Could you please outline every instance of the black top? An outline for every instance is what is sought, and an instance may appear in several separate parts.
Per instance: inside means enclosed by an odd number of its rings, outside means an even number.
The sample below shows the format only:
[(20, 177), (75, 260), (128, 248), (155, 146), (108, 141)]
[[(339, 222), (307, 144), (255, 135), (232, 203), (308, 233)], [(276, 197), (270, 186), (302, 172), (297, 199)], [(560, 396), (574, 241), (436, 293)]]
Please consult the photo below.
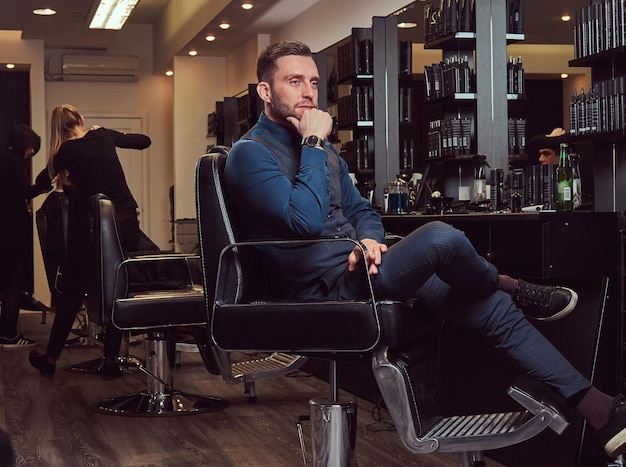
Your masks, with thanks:
[(47, 170), (42, 171), (37, 178), (37, 185), (30, 185), (30, 167), (27, 160), (8, 148), (0, 157), (0, 219), (2, 219), (2, 227), (0, 231), (0, 251), (2, 251), (2, 265), (12, 264), (12, 258), (17, 258), (27, 254), (32, 233), (32, 222), (28, 206), (28, 200), (38, 195), (50, 190), (50, 181), (47, 175)]
[(27, 205), (27, 201), (38, 195), (46, 192), (51, 189), (49, 179), (44, 171), (37, 176), (37, 185), (31, 185), (29, 167), (28, 161), (18, 154), (9, 149), (0, 155), (0, 215), (4, 222), (10, 223), (15, 222), (19, 219), (30, 219)]
[(87, 213), (89, 197), (98, 193), (103, 193), (112, 201), (117, 211), (136, 210), (137, 204), (131, 193), (126, 181), (124, 173), (115, 148), (144, 149), (150, 146), (151, 142), (150, 137), (139, 134), (126, 134), (110, 129), (100, 128), (96, 130), (90, 130), (81, 138), (66, 141), (62, 144), (58, 153), (55, 158), (54, 167), (56, 173), (67, 168), (74, 193), (69, 196), (70, 202), (75, 201), (79, 216)]

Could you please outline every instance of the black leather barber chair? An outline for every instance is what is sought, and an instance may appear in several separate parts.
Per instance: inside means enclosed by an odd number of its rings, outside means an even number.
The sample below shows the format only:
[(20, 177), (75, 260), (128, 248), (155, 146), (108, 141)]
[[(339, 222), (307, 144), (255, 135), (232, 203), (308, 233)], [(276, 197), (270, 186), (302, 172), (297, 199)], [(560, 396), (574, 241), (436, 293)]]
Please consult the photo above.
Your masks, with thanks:
[[(112, 325), (124, 332), (143, 332), (148, 334), (145, 344), (145, 366), (131, 356), (122, 358), (123, 364), (137, 366), (147, 377), (147, 387), (138, 393), (99, 401), (95, 407), (99, 412), (113, 415), (160, 416), (204, 413), (219, 410), (228, 406), (228, 402), (219, 398), (188, 394), (174, 388), (173, 379), (176, 328), (183, 326), (203, 326), (206, 318), (202, 285), (193, 282), (190, 262), (199, 257), (193, 255), (163, 254), (128, 257), (124, 255), (119, 238), (113, 203), (103, 195), (92, 196), (91, 212), (90, 265), (87, 297), (89, 313), (105, 326)], [(187, 271), (188, 280), (186, 284), (163, 282), (142, 285), (139, 290), (133, 290), (128, 279), (134, 269), (163, 267)]]
[[(281, 352), (257, 352), (254, 357), (228, 352), (209, 344), (217, 362), (218, 370), (225, 382), (232, 384), (244, 384), (244, 392), (250, 401), (256, 400), (256, 389), (255, 382), (284, 375), (299, 369), (306, 361), (308, 357)], [(196, 197), (205, 199), (202, 204), (198, 203), (198, 210), (202, 209), (203, 219), (210, 215), (215, 222), (198, 223), (200, 246), (202, 250), (202, 267), (204, 279), (209, 285), (205, 290), (207, 305), (207, 309), (211, 308), (214, 300), (215, 282), (221, 248), (203, 247), (202, 241), (207, 242), (215, 235), (217, 244), (224, 245), (223, 236), (229, 234), (232, 228), (221, 224), (221, 218), (214, 217), (222, 201), (211, 193), (206, 193), (206, 186), (198, 182), (196, 188)], [(216, 146), (211, 150), (216, 154), (228, 155), (228, 148), (221, 146)], [(241, 325), (249, 326), (244, 321)]]
[[(330, 397), (326, 400), (311, 400), (311, 431), (313, 439), (313, 465), (354, 466), (355, 420), (356, 406), (338, 400), (336, 361), (369, 360), (386, 406), (405, 447), (413, 453), (460, 452), (460, 466), (482, 465), (482, 451), (496, 449), (523, 442), (549, 427), (560, 434), (568, 424), (557, 408), (558, 397), (544, 385), (524, 377), (509, 389), (509, 394), (523, 406), (517, 412), (484, 414), (471, 416), (442, 416), (436, 356), (436, 333), (423, 324), (427, 310), (420, 310), (420, 305), (375, 299), (373, 292), (368, 299), (347, 301), (301, 301), (269, 299), (265, 291), (270, 279), (264, 275), (257, 248), (277, 243), (285, 247), (301, 244), (307, 240), (245, 241), (238, 224), (235, 210), (231, 209), (223, 177), (226, 151), (222, 149), (201, 157), (196, 168), (197, 209), (204, 274), (205, 288), (215, 287), (215, 300), (207, 303), (209, 330), (215, 345), (224, 351), (258, 351), (310, 356), (330, 360)], [(310, 240), (332, 242), (353, 240), (336, 238)], [(368, 275), (364, 272), (364, 279), (372, 290)], [(294, 255), (294, 262), (307, 260)], [(213, 263), (219, 257), (216, 271)]]
[[(63, 292), (63, 273), (65, 269), (67, 260), (68, 218), (69, 201), (66, 195), (61, 191), (53, 191), (47, 197), (42, 206), (36, 213), (36, 222), (48, 284), (51, 294), (51, 307), (56, 307)], [(90, 346), (99, 344), (103, 334), (103, 329), (97, 323), (90, 321), (84, 305), (77, 315), (78, 326), (71, 331), (78, 337), (70, 338), (66, 341), (66, 346), (73, 347), (85, 345)], [(104, 358), (99, 358), (65, 366), (63, 370), (75, 373), (90, 374), (100, 374)], [(41, 320), (45, 324), (45, 310)], [(128, 345), (128, 339), (124, 339), (123, 345)]]

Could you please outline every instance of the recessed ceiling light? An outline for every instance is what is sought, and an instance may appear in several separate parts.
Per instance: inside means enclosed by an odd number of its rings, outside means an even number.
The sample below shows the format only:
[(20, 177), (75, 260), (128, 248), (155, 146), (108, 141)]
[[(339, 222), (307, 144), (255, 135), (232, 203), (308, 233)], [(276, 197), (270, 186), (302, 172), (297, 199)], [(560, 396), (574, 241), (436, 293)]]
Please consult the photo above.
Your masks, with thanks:
[(188, 55), (192, 56), (196, 56), (198, 53), (198, 51), (193, 49), (188, 51)]
[(205, 36), (205, 40), (210, 42), (215, 41), (216, 37), (212, 34), (208, 34), (210, 35)]
[(41, 9), (37, 9), (33, 10), (33, 14), (43, 16), (51, 16), (56, 14), (56, 12), (54, 9), (46, 8), (39, 8)]
[(571, 16), (569, 14), (565, 14), (561, 16), (561, 20), (564, 22), (567, 22), (571, 20)]
[(569, 78), (568, 77), (569, 75), (567, 73), (563, 73), (559, 76), (563, 79)]
[(230, 24), (226, 22), (224, 22), (219, 24), (219, 27), (224, 30), (228, 29), (230, 26)]
[(15, 64), (11, 63), (7, 63), (9, 64), (6, 64), (6, 68), (9, 69), (13, 69), (15, 68)]
[(245, 10), (249, 10), (253, 8), (254, 5), (252, 3), (248, 2), (245, 2), (241, 4), (241, 8)]
[(417, 23), (413, 22), (401, 22), (397, 24), (397, 27), (403, 29), (415, 28), (419, 25)]
[(165, 73), (166, 76), (173, 76), (174, 72), (171, 70), (167, 70)]

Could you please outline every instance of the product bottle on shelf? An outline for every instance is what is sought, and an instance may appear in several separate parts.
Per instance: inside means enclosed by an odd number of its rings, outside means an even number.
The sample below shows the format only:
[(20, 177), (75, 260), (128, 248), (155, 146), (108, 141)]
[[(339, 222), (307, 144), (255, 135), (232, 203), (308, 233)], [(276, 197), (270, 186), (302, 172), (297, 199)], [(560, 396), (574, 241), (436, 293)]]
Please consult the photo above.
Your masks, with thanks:
[(573, 136), (579, 134), (578, 127), (579, 129), (578, 120), (578, 98), (576, 90), (574, 88), (569, 108), (570, 122), (570, 134)]
[(600, 111), (599, 107), (600, 103), (598, 86), (599, 85), (595, 84), (590, 87), (588, 97), (588, 103), (587, 108), (589, 133), (595, 133), (599, 131), (599, 115)]
[(517, 94), (522, 94), (525, 92), (524, 85), (524, 71), (522, 63), (522, 58), (523, 57), (519, 56), (514, 66), (514, 70), (515, 80), (513, 93)]
[(557, 211), (573, 211), (573, 173), (569, 157), (569, 145), (566, 143), (560, 143), (560, 157), (559, 164), (556, 171), (557, 187), (557, 198), (556, 203)]
[(580, 154), (570, 154), (569, 156), (570, 164), (572, 168), (573, 188), (573, 209), (578, 208), (582, 203), (582, 185), (580, 169)]
[(578, 97), (577, 113), (578, 129), (578, 135), (587, 134), (587, 130), (586, 126), (587, 120), (587, 100), (585, 92), (583, 86)]
[(512, 94), (515, 92), (515, 65), (514, 58), (510, 55), (507, 65), (507, 93)]

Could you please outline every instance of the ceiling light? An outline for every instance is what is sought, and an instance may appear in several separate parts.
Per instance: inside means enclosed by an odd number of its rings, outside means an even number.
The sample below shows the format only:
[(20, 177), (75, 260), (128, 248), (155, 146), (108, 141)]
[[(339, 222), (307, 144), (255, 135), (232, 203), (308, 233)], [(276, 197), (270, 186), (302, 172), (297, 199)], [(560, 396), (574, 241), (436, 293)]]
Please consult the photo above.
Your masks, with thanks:
[(569, 78), (568, 77), (569, 75), (567, 73), (563, 73), (559, 76), (563, 79)]
[(196, 56), (198, 53), (198, 51), (193, 49), (188, 51), (188, 55), (192, 56)]
[(403, 29), (415, 28), (419, 25), (417, 23), (413, 22), (401, 22), (397, 24), (397, 27)]
[(167, 70), (165, 73), (166, 76), (173, 76), (174, 72), (171, 70)]
[(91, 21), (89, 27), (91, 29), (107, 29), (120, 30), (131, 13), (133, 9), (139, 0), (100, 0), (99, 4)]
[(208, 34), (210, 35), (205, 36), (205, 40), (210, 42), (215, 41), (216, 37), (212, 34)]
[(571, 20), (571, 16), (569, 14), (565, 14), (561, 16), (561, 20), (564, 22), (567, 22)]
[(15, 68), (15, 64), (11, 63), (7, 63), (9, 64), (6, 64), (6, 68), (9, 69), (13, 69)]
[(245, 2), (241, 4), (241, 8), (245, 10), (249, 10), (253, 8), (254, 5), (252, 3), (248, 2)]
[(52, 9), (48, 8), (39, 8), (41, 9), (37, 9), (33, 10), (33, 14), (43, 16), (51, 16), (56, 14), (56, 11)]
[(228, 29), (230, 26), (230, 24), (226, 22), (224, 22), (219, 24), (219, 27), (224, 30)]

